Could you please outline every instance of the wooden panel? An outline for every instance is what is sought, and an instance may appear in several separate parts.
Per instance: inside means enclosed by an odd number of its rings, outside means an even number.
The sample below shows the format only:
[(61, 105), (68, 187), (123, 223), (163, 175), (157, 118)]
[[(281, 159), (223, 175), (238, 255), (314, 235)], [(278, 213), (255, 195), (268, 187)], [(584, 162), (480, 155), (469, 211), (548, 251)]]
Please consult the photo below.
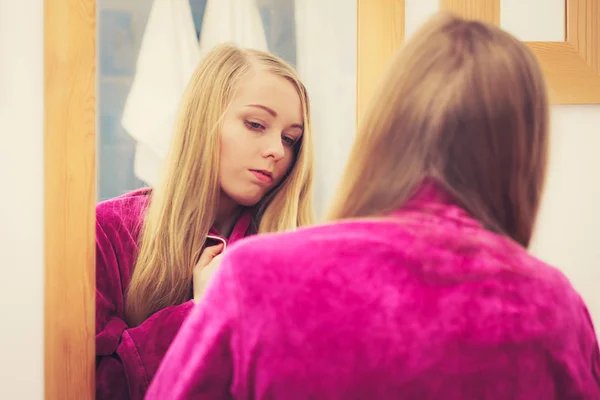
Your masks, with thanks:
[(439, 5), (441, 10), (451, 11), (462, 17), (469, 19), (474, 19), (483, 21), (497, 25), (500, 25), (500, 0), (440, 0)]
[(596, 0), (569, 0), (567, 3), (567, 36), (566, 41), (575, 48), (582, 59), (596, 75), (600, 75), (600, 1)]
[[(552, 104), (600, 104), (600, 0), (566, 0), (566, 13), (567, 17), (566, 32), (566, 40), (562, 42), (525, 42), (537, 56), (545, 75), (549, 87)], [(452, 11), (466, 17), (481, 20), (499, 25), (500, 19), (500, 0), (440, 0), (440, 9)]]
[(45, 70), (45, 142), (44, 146), (45, 216), (45, 400), (80, 400), (93, 399), (95, 395), (95, 177), (95, 52), (96, 7), (95, 0), (45, 0), (44, 22)]
[(366, 104), (392, 56), (404, 39), (405, 25), (405, 0), (357, 0), (357, 8), (357, 119), (361, 116)]
[(549, 86), (550, 97), (552, 104), (600, 104), (600, 75), (591, 68), (570, 43), (550, 42), (526, 42), (536, 55), (540, 62)]

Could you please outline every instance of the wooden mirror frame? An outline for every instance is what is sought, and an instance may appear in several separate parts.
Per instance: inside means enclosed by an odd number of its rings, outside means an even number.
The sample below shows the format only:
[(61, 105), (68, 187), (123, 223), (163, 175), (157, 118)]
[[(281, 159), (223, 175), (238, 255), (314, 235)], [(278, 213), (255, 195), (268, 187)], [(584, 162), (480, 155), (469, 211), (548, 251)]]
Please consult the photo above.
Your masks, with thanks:
[(44, 391), (46, 400), (86, 400), (95, 398), (95, 211), (96, 189), (96, 0), (45, 0), (44, 5), (44, 202), (45, 289), (44, 298)]
[(361, 117), (366, 105), (389, 61), (404, 40), (405, 32), (405, 0), (357, 0), (357, 7), (357, 120)]

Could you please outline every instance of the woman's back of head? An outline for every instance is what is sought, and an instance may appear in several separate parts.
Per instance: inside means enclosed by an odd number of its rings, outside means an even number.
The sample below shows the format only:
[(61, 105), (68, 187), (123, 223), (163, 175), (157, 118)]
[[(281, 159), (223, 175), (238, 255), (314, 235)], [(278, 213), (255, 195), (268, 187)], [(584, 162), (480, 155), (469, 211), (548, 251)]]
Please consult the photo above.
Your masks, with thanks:
[(465, 20), (452, 15), (440, 13), (429, 20), (395, 56), (371, 101), (362, 121), (346, 172), (332, 210), (331, 219), (351, 218), (384, 215), (401, 206), (426, 178), (433, 178), (452, 194), (461, 205), (489, 229), (506, 234), (526, 247), (529, 243), (540, 199), (545, 173), (548, 142), (548, 103), (544, 79), (535, 57), (524, 44), (499, 28), (481, 22)]

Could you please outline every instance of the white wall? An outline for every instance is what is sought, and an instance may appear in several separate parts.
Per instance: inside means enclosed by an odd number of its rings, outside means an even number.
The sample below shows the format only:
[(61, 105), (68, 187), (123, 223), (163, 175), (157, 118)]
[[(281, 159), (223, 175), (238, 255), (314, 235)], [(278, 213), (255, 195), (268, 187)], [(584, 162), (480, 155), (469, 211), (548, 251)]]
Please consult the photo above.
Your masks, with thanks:
[[(600, 224), (600, 158), (597, 153), (600, 148), (600, 105), (578, 106), (552, 106), (552, 131), (549, 174), (532, 249), (532, 253), (547, 262), (558, 267), (567, 275), (586, 302), (600, 334), (600, 235), (598, 231)], [(565, 0), (501, 0), (501, 26), (523, 41), (564, 41)]]
[[(534, 255), (562, 270), (582, 295), (589, 308), (600, 336), (600, 160), (598, 154), (600, 147), (600, 105), (583, 106), (552, 106), (552, 135), (549, 174), (534, 240), (531, 250)], [(564, 41), (564, 0), (501, 0), (501, 26), (521, 40), (528, 41)], [(438, 0), (406, 0), (406, 34), (410, 35), (434, 12), (438, 10)]]
[(558, 267), (566, 274), (585, 300), (592, 315), (599, 338), (600, 336), (600, 158), (598, 154), (600, 147), (600, 104), (587, 106), (554, 106), (552, 112), (552, 137), (550, 159), (550, 169), (533, 245), (532, 252), (541, 259)]
[(2, 275), (0, 279), (0, 327), (1, 360), (0, 367), (0, 399), (13, 399), (26, 400), (43, 398), (43, 160), (43, 0), (0, 0), (0, 182), (2, 189), (0, 200), (0, 263), (2, 267)]

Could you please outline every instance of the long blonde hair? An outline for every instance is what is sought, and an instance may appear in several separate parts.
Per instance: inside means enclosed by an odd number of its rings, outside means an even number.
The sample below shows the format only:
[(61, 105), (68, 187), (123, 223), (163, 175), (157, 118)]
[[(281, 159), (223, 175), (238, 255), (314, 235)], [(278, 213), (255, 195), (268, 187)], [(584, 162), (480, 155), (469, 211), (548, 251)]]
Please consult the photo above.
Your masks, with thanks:
[(215, 220), (220, 189), (218, 179), (220, 135), (223, 117), (241, 79), (252, 68), (260, 68), (286, 79), (296, 88), (302, 105), (304, 131), (296, 151), (294, 163), (287, 177), (256, 206), (253, 230), (258, 233), (291, 230), (314, 222), (312, 187), (313, 164), (309, 98), (305, 88), (290, 65), (281, 59), (266, 52), (241, 48), (225, 43), (207, 54), (194, 72), (183, 96), (163, 179), (153, 191), (140, 235), (139, 252), (126, 296), (125, 315), (130, 326), (137, 326), (150, 315), (165, 307), (179, 304), (189, 299), (193, 268), (199, 257), (206, 240), (206, 236)]
[(482, 22), (466, 20), (446, 13), (437, 13), (417, 32), (394, 57), (363, 117), (345, 172), (328, 218), (332, 220), (383, 216), (401, 207), (415, 192), (425, 179), (434, 179), (488, 229), (508, 236), (527, 248), (530, 241), (545, 178), (548, 141), (548, 103), (545, 83), (536, 58), (524, 44), (499, 28)]

